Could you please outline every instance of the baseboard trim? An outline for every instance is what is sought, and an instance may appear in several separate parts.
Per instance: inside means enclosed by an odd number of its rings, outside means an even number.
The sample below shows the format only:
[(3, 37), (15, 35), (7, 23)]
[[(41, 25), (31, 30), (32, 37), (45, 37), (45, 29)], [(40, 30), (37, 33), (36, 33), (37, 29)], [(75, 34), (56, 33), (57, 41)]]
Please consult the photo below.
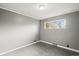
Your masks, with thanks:
[(59, 47), (65, 49), (76, 52), (77, 53), (79, 53), (79, 50), (78, 50), (71, 48), (65, 47), (60, 45), (56, 45)]
[[(56, 46), (67, 50), (73, 51), (77, 53), (79, 53), (79, 50), (78, 50), (71, 48), (66, 47), (59, 45)], [(45, 41), (41, 40), (39, 41), (47, 44), (53, 45), (55, 44)]]
[[(7, 52), (0, 53), (0, 56), (11, 52), (17, 50), (31, 45), (36, 43), (41, 42), (51, 45), (55, 45), (54, 44), (43, 40), (40, 40), (26, 45), (24, 46), (18, 47), (14, 49), (6, 51)], [(79, 53), (79, 50), (74, 49), (66, 47), (59, 45), (56, 46), (67, 50), (73, 51)]]
[(38, 41), (41, 42), (46, 43), (52, 45), (53, 45), (55, 44), (42, 40)]
[(39, 42), (40, 41), (36, 41), (36, 42), (31, 43), (24, 46), (18, 47), (14, 49), (6, 51), (7, 52), (0, 53), (0, 56), (11, 52), (22, 48), (26, 47)]

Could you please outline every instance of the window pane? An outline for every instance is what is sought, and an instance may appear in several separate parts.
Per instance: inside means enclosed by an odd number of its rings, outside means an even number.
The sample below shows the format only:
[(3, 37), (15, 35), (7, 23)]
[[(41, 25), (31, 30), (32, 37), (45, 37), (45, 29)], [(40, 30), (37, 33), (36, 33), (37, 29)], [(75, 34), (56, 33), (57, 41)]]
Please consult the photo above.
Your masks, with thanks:
[(58, 19), (60, 20), (55, 20), (48, 22), (44, 22), (44, 29), (64, 29), (66, 24), (66, 20), (64, 19)]

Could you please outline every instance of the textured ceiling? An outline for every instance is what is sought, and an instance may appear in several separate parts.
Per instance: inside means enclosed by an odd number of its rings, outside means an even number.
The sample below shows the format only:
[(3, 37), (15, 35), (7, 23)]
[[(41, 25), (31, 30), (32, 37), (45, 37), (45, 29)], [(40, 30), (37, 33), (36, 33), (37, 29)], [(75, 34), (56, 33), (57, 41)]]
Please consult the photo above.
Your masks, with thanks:
[[(77, 3), (43, 3), (45, 4), (37, 3), (0, 3), (0, 8), (1, 8), (15, 12), (20, 14), (34, 18), (38, 20), (41, 20), (47, 18), (56, 16), (68, 13), (72, 12), (79, 11), (79, 4)], [(39, 5), (43, 5), (46, 7), (42, 10), (41, 10), (37, 7), (39, 7)]]

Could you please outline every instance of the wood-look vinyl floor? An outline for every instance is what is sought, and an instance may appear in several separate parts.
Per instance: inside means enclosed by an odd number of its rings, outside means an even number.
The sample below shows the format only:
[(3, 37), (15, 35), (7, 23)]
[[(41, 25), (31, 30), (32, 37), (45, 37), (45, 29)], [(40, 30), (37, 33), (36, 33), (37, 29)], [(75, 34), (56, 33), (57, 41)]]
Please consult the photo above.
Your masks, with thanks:
[(78, 53), (64, 49), (51, 45), (40, 42), (39, 42), (37, 43), (36, 43), (32, 45), (22, 48), (17, 50), (3, 55), (4, 56), (79, 56), (79, 53)]

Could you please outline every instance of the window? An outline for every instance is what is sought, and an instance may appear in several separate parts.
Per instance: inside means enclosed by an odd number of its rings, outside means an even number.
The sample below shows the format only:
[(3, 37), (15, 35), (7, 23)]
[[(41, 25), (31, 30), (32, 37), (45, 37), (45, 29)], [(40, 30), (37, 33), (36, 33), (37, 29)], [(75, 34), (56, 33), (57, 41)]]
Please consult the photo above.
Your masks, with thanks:
[(60, 20), (56, 20), (44, 22), (44, 29), (64, 29), (66, 25), (66, 20), (64, 19), (58, 19)]

